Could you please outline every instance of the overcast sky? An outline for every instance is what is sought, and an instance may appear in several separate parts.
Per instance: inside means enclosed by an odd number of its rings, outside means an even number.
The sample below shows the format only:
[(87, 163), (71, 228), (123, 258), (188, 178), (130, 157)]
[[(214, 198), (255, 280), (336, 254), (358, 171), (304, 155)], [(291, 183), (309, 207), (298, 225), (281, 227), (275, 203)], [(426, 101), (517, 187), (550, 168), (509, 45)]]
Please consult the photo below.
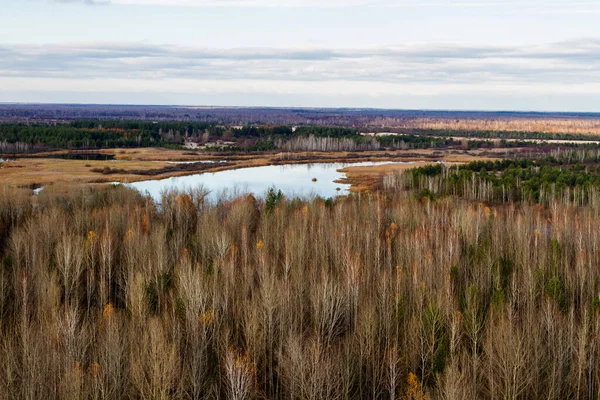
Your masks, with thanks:
[(543, 111), (600, 111), (600, 1), (526, 0), (233, 0), (62, 0), (0, 0), (0, 102), (41, 102), (255, 106), (364, 107), (430, 109), (538, 110)]

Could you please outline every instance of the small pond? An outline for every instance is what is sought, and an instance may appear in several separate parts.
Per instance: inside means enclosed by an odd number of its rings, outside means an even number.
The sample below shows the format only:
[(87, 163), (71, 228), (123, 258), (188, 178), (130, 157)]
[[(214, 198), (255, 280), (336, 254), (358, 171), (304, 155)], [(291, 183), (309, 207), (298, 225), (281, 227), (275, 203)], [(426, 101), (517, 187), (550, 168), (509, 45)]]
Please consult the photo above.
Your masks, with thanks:
[(127, 185), (150, 195), (158, 202), (162, 192), (174, 188), (185, 190), (201, 187), (210, 191), (209, 197), (212, 201), (222, 196), (228, 197), (246, 193), (250, 193), (262, 197), (270, 187), (274, 187), (282, 191), (286, 197), (301, 197), (306, 198), (316, 195), (326, 198), (348, 193), (350, 185), (346, 184), (335, 183), (334, 181), (344, 177), (344, 173), (336, 171), (342, 168), (352, 166), (368, 166), (395, 163), (393, 162), (362, 162), (358, 163), (321, 163), (282, 165), (255, 167), (169, 178), (160, 180), (151, 180), (132, 183)]

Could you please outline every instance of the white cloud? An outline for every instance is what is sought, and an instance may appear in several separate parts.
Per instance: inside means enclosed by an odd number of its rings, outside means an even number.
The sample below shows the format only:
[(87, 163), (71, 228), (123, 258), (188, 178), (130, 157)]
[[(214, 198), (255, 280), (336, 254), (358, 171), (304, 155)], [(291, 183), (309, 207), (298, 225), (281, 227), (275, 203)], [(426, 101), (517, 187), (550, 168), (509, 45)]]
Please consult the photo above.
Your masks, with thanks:
[(575, 13), (600, 10), (600, 5), (597, 1), (587, 0), (576, 1), (552, 0), (525, 0), (521, 1), (503, 0), (475, 0), (467, 1), (445, 0), (45, 0), (54, 3), (75, 3), (98, 4), (133, 5), (173, 6), (190, 7), (303, 7), (307, 8), (338, 7), (369, 6), (417, 8), (458, 8), (467, 9), (472, 8), (476, 9), (491, 8), (524, 10), (528, 9), (542, 13), (566, 12)]
[(85, 93), (89, 92), (100, 93), (122, 92), (148, 94), (169, 92), (187, 94), (221, 94), (225, 93), (330, 96), (358, 96), (363, 95), (371, 97), (396, 96), (407, 95), (411, 96), (482, 95), (566, 95), (570, 94), (593, 95), (600, 93), (600, 83), (569, 85), (571, 84), (556, 84), (551, 86), (541, 83), (514, 84), (496, 83), (484, 86), (473, 84), (452, 84), (367, 82), (345, 81), (303, 81), (265, 80), (260, 81), (238, 79), (225, 81), (206, 79), (168, 78), (135, 80), (119, 78), (94, 78), (86, 80), (82, 85), (81, 81), (65, 78), (20, 78), (0, 77), (0, 86), (3, 91), (61, 91)]
[(582, 84), (598, 81), (600, 77), (600, 40), (581, 40), (554, 44), (520, 47), (481, 46), (418, 44), (401, 46), (353, 49), (326, 49), (322, 48), (288, 49), (262, 48), (248, 49), (216, 49), (130, 44), (27, 46), (0, 46), (0, 75), (8, 77), (89, 79), (94, 78), (159, 79), (237, 80), (334, 81), (451, 84), (474, 84), (507, 83)]
[(372, 5), (389, 6), (395, 4), (389, 0), (46, 0), (52, 3), (77, 3), (96, 4), (101, 3), (119, 5), (135, 5), (158, 6), (183, 7), (310, 7), (343, 7), (367, 5)]
[(82, 3), (88, 5), (106, 5), (111, 4), (111, 0), (49, 0), (50, 3), (54, 3), (67, 4), (71, 3), (74, 4), (80, 4)]
[(188, 98), (198, 95), (237, 99), (241, 96), (253, 96), (257, 99), (274, 96), (285, 105), (287, 99), (300, 98), (318, 102), (318, 98), (337, 99), (342, 106), (346, 97), (360, 104), (360, 98), (371, 99), (367, 104), (379, 104), (378, 100), (409, 96), (413, 98), (446, 98), (481, 99), (497, 96), (507, 98), (535, 96), (539, 98), (580, 96), (597, 97), (600, 92), (600, 38), (534, 46), (475, 46), (440, 44), (417, 44), (401, 46), (346, 49), (309, 48), (299, 49), (258, 48), (254, 49), (220, 49), (130, 44), (87, 44), (32, 46), (0, 46), (0, 99), (21, 98), (19, 93), (80, 93), (78, 95), (122, 93), (156, 96), (166, 93), (177, 93)]

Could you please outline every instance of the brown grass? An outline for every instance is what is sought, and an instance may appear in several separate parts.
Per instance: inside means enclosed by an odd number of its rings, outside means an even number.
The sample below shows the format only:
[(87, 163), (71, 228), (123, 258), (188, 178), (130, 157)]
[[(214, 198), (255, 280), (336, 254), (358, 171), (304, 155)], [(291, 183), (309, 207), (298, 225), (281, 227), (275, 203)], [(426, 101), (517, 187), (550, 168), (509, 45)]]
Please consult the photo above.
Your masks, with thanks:
[[(118, 181), (123, 182), (132, 182), (150, 179), (161, 179), (198, 173), (194, 170), (165, 172), (160, 170), (172, 166), (168, 161), (228, 160), (232, 164), (224, 165), (216, 164), (203, 172), (215, 172), (231, 169), (279, 164), (292, 164), (314, 162), (400, 161), (430, 161), (465, 162), (489, 157), (494, 152), (481, 150), (472, 151), (423, 149), (411, 151), (373, 152), (350, 153), (346, 152), (329, 152), (267, 153), (259, 155), (230, 155), (226, 156), (210, 155), (193, 155), (188, 151), (183, 151), (152, 148), (150, 149), (124, 149), (102, 150), (101, 154), (115, 154), (116, 161), (95, 161), (48, 158), (48, 153), (32, 158), (19, 158), (14, 161), (6, 162), (0, 170), (0, 184), (7, 184), (14, 187), (44, 186), (56, 183), (71, 183), (86, 184)], [(136, 174), (135, 171), (158, 171), (151, 176)], [(107, 167), (117, 171), (117, 173), (105, 174), (99, 172)], [(67, 152), (58, 152), (53, 154), (63, 154)], [(496, 153), (502, 149), (494, 149)], [(375, 171), (381, 172), (384, 168)]]
[[(387, 164), (371, 166), (357, 166), (347, 167), (340, 170), (345, 173), (346, 177), (335, 182), (350, 184), (352, 192), (361, 192), (367, 190), (372, 191), (380, 189), (382, 186), (384, 177), (396, 172), (424, 166), (432, 163), (431, 161), (420, 160), (409, 163), (403, 164)], [(468, 154), (449, 154), (439, 158), (442, 162), (461, 164), (476, 161), (494, 161), (500, 158), (487, 156), (479, 156)]]
[(559, 133), (600, 135), (600, 119), (574, 118), (506, 118), (482, 119), (468, 119), (422, 118), (417, 118), (413, 119), (395, 120), (382, 119), (378, 125), (382, 125), (403, 128), (447, 130), (484, 131), (506, 131)]

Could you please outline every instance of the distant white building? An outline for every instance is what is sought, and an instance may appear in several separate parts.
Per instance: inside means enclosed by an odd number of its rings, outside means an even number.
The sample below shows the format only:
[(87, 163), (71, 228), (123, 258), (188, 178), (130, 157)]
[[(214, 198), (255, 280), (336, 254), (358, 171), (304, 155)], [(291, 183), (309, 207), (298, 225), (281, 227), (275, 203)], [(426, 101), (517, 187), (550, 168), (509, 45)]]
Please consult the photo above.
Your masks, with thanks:
[(184, 147), (187, 149), (199, 149), (200, 147), (198, 144), (198, 143), (190, 141), (185, 141), (184, 143)]

